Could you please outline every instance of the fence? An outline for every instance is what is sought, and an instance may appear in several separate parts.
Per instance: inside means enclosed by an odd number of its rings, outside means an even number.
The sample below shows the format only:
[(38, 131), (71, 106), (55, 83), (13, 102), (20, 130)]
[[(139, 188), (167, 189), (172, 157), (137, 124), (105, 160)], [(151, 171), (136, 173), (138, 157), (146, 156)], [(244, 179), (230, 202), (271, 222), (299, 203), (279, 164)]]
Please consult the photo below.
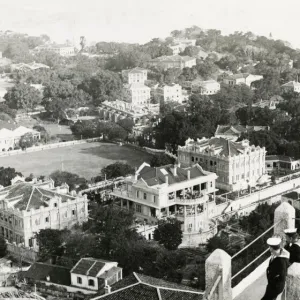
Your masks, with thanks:
[(27, 153), (34, 152), (51, 149), (55, 148), (59, 148), (64, 147), (92, 142), (100, 141), (102, 139), (99, 137), (95, 138), (91, 138), (82, 140), (78, 140), (63, 142), (59, 143), (47, 144), (39, 146), (35, 146), (28, 148), (25, 150), (15, 150), (4, 152), (0, 152), (0, 157), (13, 156), (11, 155), (23, 154)]
[[(269, 249), (264, 250), (249, 263), (241, 267), (232, 277), (232, 271), (233, 261), (245, 251), (259, 240), (269, 233), (282, 237), (284, 245), (285, 241), (284, 229), (295, 226), (295, 209), (289, 204), (285, 202), (276, 208), (274, 215), (274, 222), (272, 226), (266, 230), (245, 247), (231, 257), (223, 250), (217, 249), (209, 256), (205, 263), (206, 277), (206, 290), (204, 299), (222, 300), (245, 299), (261, 299), (265, 290), (265, 286), (257, 284), (257, 280), (263, 276), (266, 271), (268, 260), (264, 259), (264, 262), (255, 268), (249, 275), (243, 276), (242, 280), (233, 288), (232, 284), (235, 279), (245, 273), (246, 270), (253, 266), (265, 255), (269, 256)], [(300, 299), (290, 296), (293, 295), (300, 295), (300, 273), (299, 268), (300, 264), (297, 264), (294, 268), (290, 267), (288, 273), (286, 288), (284, 292), (285, 299)], [(274, 232), (270, 233), (273, 228)]]

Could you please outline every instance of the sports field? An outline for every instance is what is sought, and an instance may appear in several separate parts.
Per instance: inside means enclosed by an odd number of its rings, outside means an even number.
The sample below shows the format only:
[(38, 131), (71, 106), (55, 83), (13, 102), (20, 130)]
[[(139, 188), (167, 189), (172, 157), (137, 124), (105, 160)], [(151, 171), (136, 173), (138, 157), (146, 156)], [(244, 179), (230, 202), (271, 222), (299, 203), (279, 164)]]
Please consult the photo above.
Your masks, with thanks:
[(151, 155), (126, 146), (120, 146), (110, 143), (87, 143), (83, 144), (34, 152), (0, 158), (0, 166), (9, 167), (13, 167), (27, 177), (32, 172), (35, 176), (42, 175), (48, 175), (58, 169), (75, 173), (88, 179), (99, 174), (102, 168), (109, 164), (119, 161), (128, 163), (133, 166), (138, 166), (145, 161), (147, 163), (151, 159)]

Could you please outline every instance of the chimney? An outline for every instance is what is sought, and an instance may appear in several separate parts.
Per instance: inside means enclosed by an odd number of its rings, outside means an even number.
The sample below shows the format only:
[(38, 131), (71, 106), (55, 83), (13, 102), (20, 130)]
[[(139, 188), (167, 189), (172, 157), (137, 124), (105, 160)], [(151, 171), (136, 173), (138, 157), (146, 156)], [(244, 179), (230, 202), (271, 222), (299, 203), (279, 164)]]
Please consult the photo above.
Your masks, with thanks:
[(168, 182), (168, 175), (165, 175), (165, 182), (168, 186), (169, 183)]
[(111, 292), (111, 287), (108, 285), (107, 284), (104, 288), (105, 292), (105, 294), (110, 294)]
[(187, 170), (187, 179), (190, 180), (190, 170)]
[(176, 176), (177, 176), (177, 165), (175, 164), (172, 170), (173, 175)]

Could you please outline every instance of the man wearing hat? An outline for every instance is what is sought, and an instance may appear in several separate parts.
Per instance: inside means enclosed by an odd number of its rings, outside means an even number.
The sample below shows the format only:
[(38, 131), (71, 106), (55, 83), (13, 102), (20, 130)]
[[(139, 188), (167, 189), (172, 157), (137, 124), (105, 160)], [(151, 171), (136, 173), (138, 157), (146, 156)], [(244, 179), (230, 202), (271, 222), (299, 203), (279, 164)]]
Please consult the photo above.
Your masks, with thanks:
[(272, 237), (267, 240), (267, 244), (269, 245), (271, 256), (268, 268), (267, 269), (267, 277), (268, 283), (266, 289), (265, 296), (260, 300), (276, 300), (277, 296), (283, 292), (287, 273), (287, 269), (289, 264), (289, 252), (281, 247), (281, 238), (277, 237)]
[(284, 231), (287, 237), (287, 243), (285, 247), (285, 249), (289, 251), (290, 253), (290, 264), (294, 263), (295, 262), (300, 263), (300, 244), (299, 237), (297, 233), (297, 229), (295, 228), (289, 228), (285, 230)]

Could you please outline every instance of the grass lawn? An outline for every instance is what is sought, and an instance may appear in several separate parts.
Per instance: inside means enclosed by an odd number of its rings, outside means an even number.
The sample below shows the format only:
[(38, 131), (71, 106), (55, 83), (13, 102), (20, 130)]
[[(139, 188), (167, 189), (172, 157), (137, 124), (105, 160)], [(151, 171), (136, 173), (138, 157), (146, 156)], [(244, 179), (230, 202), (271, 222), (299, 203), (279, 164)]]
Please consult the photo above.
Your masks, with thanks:
[(149, 162), (151, 158), (151, 155), (127, 146), (120, 146), (110, 143), (86, 143), (72, 146), (46, 150), (0, 158), (0, 166), (7, 167), (13, 167), (27, 177), (32, 172), (35, 176), (42, 175), (48, 175), (54, 171), (63, 168), (64, 171), (75, 173), (88, 179), (99, 174), (101, 169), (107, 165), (118, 161), (125, 162), (135, 167), (144, 162)]

